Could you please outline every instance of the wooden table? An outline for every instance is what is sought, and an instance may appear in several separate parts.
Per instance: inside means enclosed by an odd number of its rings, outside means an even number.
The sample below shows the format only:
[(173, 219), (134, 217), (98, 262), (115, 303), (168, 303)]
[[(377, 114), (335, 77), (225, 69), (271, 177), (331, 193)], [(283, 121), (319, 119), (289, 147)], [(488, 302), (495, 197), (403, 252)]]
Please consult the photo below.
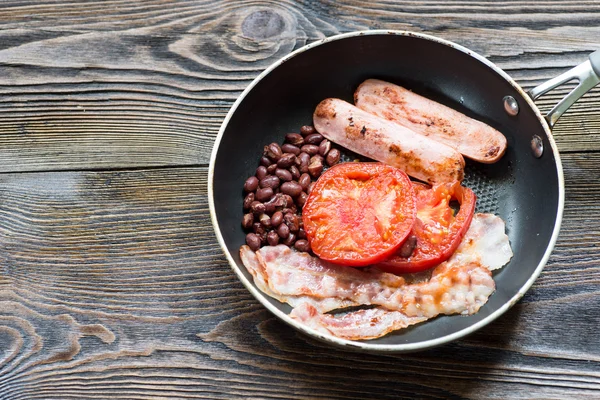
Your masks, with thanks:
[[(467, 338), (433, 350), (406, 355), (366, 355), (332, 349), (311, 340), (278, 321), (247, 292), (230, 269), (216, 241), (209, 218), (207, 194), (207, 164), (216, 133), (233, 101), (258, 73), (280, 57), (309, 42), (343, 32), (374, 28), (405, 29), (430, 33), (474, 49), (507, 71), (525, 88), (532, 87), (585, 60), (590, 52), (600, 48), (600, 2), (556, 1), (382, 1), (207, 1), (160, 0), (66, 1), (10, 0), (0, 3), (0, 399), (191, 399), (202, 398), (387, 399), (408, 398), (531, 399), (600, 398), (600, 89), (590, 92), (562, 118), (553, 131), (563, 158), (566, 182), (566, 206), (562, 232), (548, 265), (527, 295), (500, 319)], [(569, 91), (566, 86), (538, 101), (545, 111)]]

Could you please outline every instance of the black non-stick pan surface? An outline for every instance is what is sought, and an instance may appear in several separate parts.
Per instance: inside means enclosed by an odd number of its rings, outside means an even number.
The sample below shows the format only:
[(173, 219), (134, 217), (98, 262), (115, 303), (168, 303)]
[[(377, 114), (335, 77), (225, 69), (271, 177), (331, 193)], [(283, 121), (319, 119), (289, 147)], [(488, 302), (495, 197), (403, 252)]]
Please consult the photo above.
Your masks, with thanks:
[[(213, 221), (218, 238), (234, 270), (253, 295), (280, 318), (307, 333), (334, 344), (356, 347), (369, 351), (407, 351), (435, 346), (466, 335), (492, 321), (519, 300), (541, 271), (555, 243), (561, 221), (564, 195), (562, 171), (558, 154), (548, 126), (534, 104), (510, 77), (485, 59), (457, 45), (429, 36), (405, 32), (372, 31), (342, 35), (309, 45), (275, 64), (258, 77), (240, 97), (227, 116), (213, 150), (209, 180), (209, 194)], [(263, 294), (254, 287), (251, 276), (240, 262), (238, 250), (245, 242), (245, 234), (241, 227), (243, 194), (242, 189), (245, 179), (254, 174), (265, 144), (282, 141), (286, 133), (298, 131), (300, 126), (312, 123), (312, 115), (316, 105), (325, 98), (336, 97), (352, 102), (354, 89), (367, 78), (376, 78), (396, 83), (485, 122), (502, 132), (508, 139), (508, 151), (498, 163), (490, 165), (467, 161), (465, 185), (473, 189), (478, 197), (477, 212), (493, 212), (504, 219), (514, 255), (510, 263), (495, 273), (496, 291), (476, 315), (468, 316), (443, 316), (375, 340), (361, 342), (340, 340), (305, 329), (287, 316), (291, 308)], [(503, 102), (504, 96), (514, 96), (521, 110), (515, 117), (507, 114)], [(532, 154), (531, 145), (533, 134), (542, 138), (544, 151), (539, 159)]]

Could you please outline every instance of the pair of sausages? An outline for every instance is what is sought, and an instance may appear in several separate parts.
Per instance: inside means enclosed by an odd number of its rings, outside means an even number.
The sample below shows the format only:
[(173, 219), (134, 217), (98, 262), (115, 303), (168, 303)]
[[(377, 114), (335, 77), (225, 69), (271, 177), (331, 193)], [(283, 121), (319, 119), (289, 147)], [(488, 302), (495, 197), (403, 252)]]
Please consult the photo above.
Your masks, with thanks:
[(361, 84), (354, 94), (355, 106), (342, 100), (330, 98), (323, 101), (317, 106), (313, 116), (314, 125), (317, 131), (332, 141), (362, 155), (388, 164), (404, 170), (408, 175), (431, 184), (443, 182), (462, 181), (464, 174), (464, 156), (483, 163), (493, 163), (500, 159), (506, 150), (506, 138), (500, 132), (481, 122), (468, 117), (457, 111), (421, 96), (399, 86), (379, 80), (369, 79)]

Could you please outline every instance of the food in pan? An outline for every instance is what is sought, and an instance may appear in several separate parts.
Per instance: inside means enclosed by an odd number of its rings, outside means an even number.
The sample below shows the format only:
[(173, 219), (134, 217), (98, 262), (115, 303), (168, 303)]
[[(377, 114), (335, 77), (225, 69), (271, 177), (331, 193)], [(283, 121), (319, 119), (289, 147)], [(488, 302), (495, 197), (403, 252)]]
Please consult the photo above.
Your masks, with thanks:
[(331, 142), (315, 131), (314, 127), (306, 125), (300, 128), (300, 133), (290, 133), (285, 136), (285, 141), (282, 145), (271, 143), (265, 146), (255, 173), (244, 182), (244, 193), (242, 226), (247, 233), (246, 244), (256, 251), (260, 246), (283, 244), (293, 247), (300, 251), (306, 251), (310, 249), (300, 214), (314, 180), (320, 176), (325, 166), (333, 166), (340, 161), (340, 151)]
[[(313, 116), (314, 126), (303, 126), (299, 133), (286, 134), (284, 145), (273, 143), (266, 145), (255, 175), (244, 182), (244, 217), (241, 225), (247, 230), (246, 244), (240, 248), (240, 257), (261, 292), (292, 306), (291, 317), (314, 329), (342, 338), (354, 340), (373, 339), (444, 314), (472, 314), (477, 312), (495, 290), (495, 284), (490, 271), (502, 267), (512, 258), (512, 252), (502, 219), (490, 214), (474, 214), (476, 194), (462, 185), (464, 160), (458, 151), (438, 140), (434, 133), (417, 133), (406, 127), (365, 111), (339, 99), (326, 99), (317, 106)], [(446, 128), (466, 129), (469, 138), (465, 142), (478, 140), (491, 133), (476, 127), (469, 130), (462, 125), (468, 121), (433, 105), (429, 116), (420, 97), (414, 106), (422, 117), (438, 122)], [(376, 105), (374, 97), (391, 92), (402, 93), (403, 89), (382, 81), (368, 80), (355, 92), (358, 97)], [(343, 148), (380, 162), (339, 162)], [(505, 152), (507, 141), (494, 139), (486, 145), (495, 145), (494, 162)], [(379, 111), (397, 107), (399, 100), (382, 98)], [(472, 143), (455, 147), (459, 149), (478, 147)], [(443, 118), (456, 120), (457, 124), (441, 123)], [(492, 162), (491, 151), (487, 151), (486, 162)], [(410, 180), (407, 174), (426, 183)]]
[[(417, 213), (415, 222), (410, 235), (411, 241), (414, 241), (414, 246), (402, 249), (391, 257), (381, 262), (378, 266), (385, 271), (399, 273), (416, 272), (434, 267), (451, 256), (459, 245), (470, 224), (475, 209), (476, 197), (472, 190), (462, 186), (458, 182), (438, 184), (432, 187), (417, 182), (413, 182), (417, 204)], [(457, 202), (459, 207), (457, 213), (451, 206), (452, 202)]]
[[(472, 314), (478, 311), (496, 288), (489, 269), (507, 263), (512, 256), (502, 220), (498, 217), (490, 214), (475, 214), (467, 238), (451, 258), (433, 269), (429, 278), (418, 277), (413, 283), (414, 275), (400, 276), (384, 272), (374, 268), (359, 269), (331, 263), (305, 253), (294, 251), (286, 246), (267, 246), (254, 253), (248, 246), (242, 246), (239, 255), (261, 290), (282, 302), (286, 302), (294, 307), (291, 316), (311, 327), (343, 338), (355, 340), (376, 338), (395, 330), (427, 320), (441, 314)], [(376, 308), (345, 311), (346, 307), (371, 306)], [(492, 248), (487, 243), (495, 243)]]
[(493, 163), (499, 160), (505, 152), (507, 144), (505, 136), (497, 130), (482, 122), (471, 118), (451, 108), (421, 96), (400, 86), (376, 79), (367, 79), (356, 89), (354, 96), (354, 102), (357, 107), (369, 113), (401, 125), (417, 133), (456, 149), (464, 156), (483, 163)]
[(331, 141), (345, 148), (367, 157), (404, 170), (409, 176), (430, 183), (462, 181), (465, 163), (462, 155), (452, 148), (444, 144), (416, 133), (409, 129), (366, 112), (349, 103), (339, 99), (328, 98), (324, 100), (316, 107), (313, 117), (314, 126), (320, 133)]
[(366, 266), (386, 260), (396, 252), (406, 239), (414, 224), (417, 210), (413, 185), (407, 175), (399, 169), (380, 163), (371, 163), (349, 162), (333, 166), (317, 180), (302, 210), (303, 223), (312, 251), (323, 260), (354, 266)]

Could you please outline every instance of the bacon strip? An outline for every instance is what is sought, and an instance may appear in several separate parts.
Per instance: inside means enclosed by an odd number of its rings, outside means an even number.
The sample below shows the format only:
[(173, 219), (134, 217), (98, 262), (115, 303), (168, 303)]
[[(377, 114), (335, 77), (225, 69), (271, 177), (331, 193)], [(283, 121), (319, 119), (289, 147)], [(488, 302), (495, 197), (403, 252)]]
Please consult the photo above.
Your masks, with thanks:
[[(297, 252), (283, 245), (262, 247), (256, 254), (247, 246), (242, 246), (240, 253), (242, 261), (251, 273), (258, 288), (268, 295), (293, 306), (292, 317), (322, 332), (327, 332), (339, 337), (355, 340), (374, 338), (442, 314), (474, 314), (485, 304), (496, 287), (489, 270), (509, 261), (512, 254), (502, 219), (489, 214), (475, 214), (470, 228), (456, 253), (447, 261), (434, 268), (429, 279), (410, 277), (408, 283), (405, 278), (371, 268), (359, 269), (331, 264), (305, 253)], [(341, 315), (324, 314), (329, 311), (358, 305), (373, 305), (378, 307), (366, 310), (351, 311)]]
[(405, 328), (412, 325), (425, 321), (427, 317), (409, 317), (402, 313), (397, 311), (390, 311), (378, 308), (362, 310), (346, 313), (339, 316), (319, 313), (318, 310), (309, 304), (303, 303), (293, 309), (290, 315), (293, 318), (318, 331), (349, 340), (365, 340), (377, 338), (385, 335), (393, 331)]
[(257, 256), (264, 259), (266, 273), (269, 277), (269, 289), (280, 296), (297, 296), (301, 295), (317, 298), (336, 298), (349, 300), (362, 305), (379, 305), (389, 310), (400, 311), (410, 316), (421, 316), (431, 318), (441, 314), (463, 313), (468, 314), (474, 313), (486, 302), (488, 297), (495, 290), (495, 284), (488, 269), (476, 263), (456, 264), (444, 263), (435, 268), (429, 281), (407, 285), (402, 277), (372, 269), (362, 270), (330, 264), (304, 253), (296, 252), (283, 245), (262, 247)]
[(262, 247), (256, 254), (265, 266), (265, 272), (269, 278), (269, 288), (274, 292), (280, 295), (308, 295), (312, 297), (321, 298), (335, 297), (345, 299), (351, 299), (359, 304), (371, 304), (370, 300), (384, 289), (390, 293), (406, 284), (404, 278), (392, 274), (370, 269), (359, 269), (333, 264), (312, 256), (306, 253), (294, 251), (284, 245)]
[(504, 221), (500, 218), (491, 214), (475, 214), (469, 228), (457, 249), (449, 261), (457, 264), (462, 263), (477, 262), (491, 270), (495, 270), (500, 268), (508, 263), (513, 255), (508, 236), (505, 233), (505, 226)]
[(267, 283), (268, 277), (265, 271), (265, 267), (256, 253), (244, 244), (240, 249), (240, 257), (242, 262), (253, 277), (254, 282), (258, 289), (269, 296), (274, 298), (283, 303), (287, 303), (293, 307), (295, 307), (301, 304), (308, 303), (321, 313), (325, 313), (334, 310), (357, 306), (360, 304), (350, 300), (334, 297), (320, 298), (297, 295), (283, 295), (272, 290)]

